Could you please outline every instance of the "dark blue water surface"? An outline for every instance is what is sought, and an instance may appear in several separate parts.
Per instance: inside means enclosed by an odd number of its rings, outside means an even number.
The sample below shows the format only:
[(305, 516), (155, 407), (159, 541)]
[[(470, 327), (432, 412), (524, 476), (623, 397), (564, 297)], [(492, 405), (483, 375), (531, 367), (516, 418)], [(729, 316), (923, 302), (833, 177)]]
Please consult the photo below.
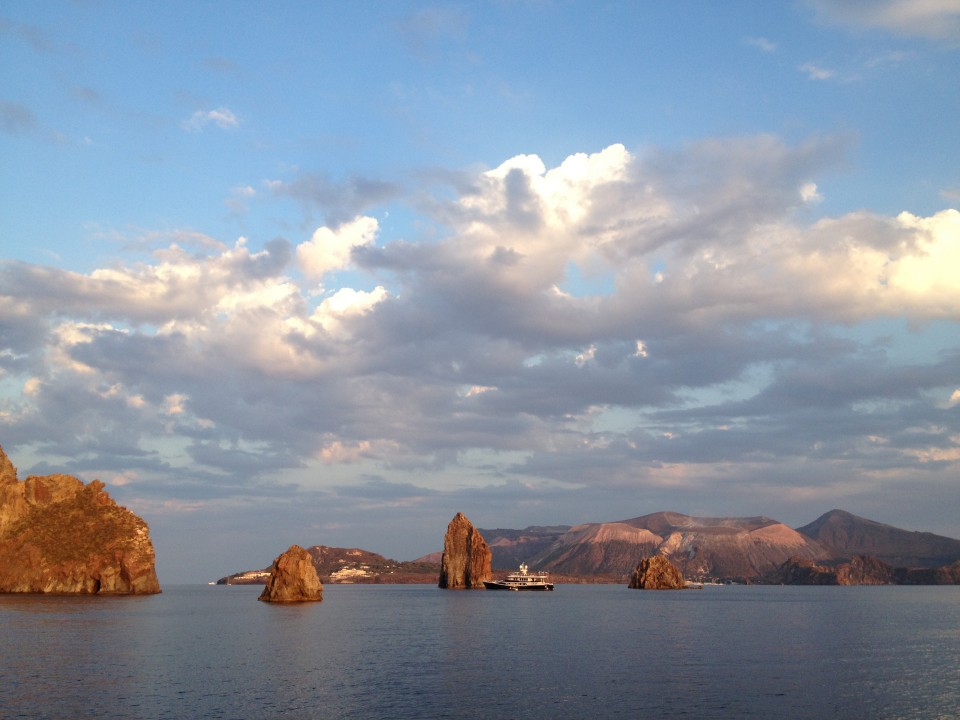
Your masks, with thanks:
[(323, 603), (280, 607), (256, 602), (260, 587), (180, 586), (151, 597), (91, 598), (0, 595), (0, 718), (18, 718), (924, 718), (960, 718), (960, 587), (716, 587), (680, 592), (631, 591), (622, 586), (558, 586), (554, 593), (509, 593), (440, 590), (431, 586), (327, 586)]

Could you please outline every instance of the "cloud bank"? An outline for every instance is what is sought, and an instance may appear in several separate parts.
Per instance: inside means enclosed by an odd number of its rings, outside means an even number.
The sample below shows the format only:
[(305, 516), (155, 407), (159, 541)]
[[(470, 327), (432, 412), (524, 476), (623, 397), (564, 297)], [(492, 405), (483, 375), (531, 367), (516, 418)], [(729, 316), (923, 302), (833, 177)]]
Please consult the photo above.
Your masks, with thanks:
[[(173, 512), (189, 512), (199, 504), (309, 490), (368, 503), (408, 504), (437, 492), (538, 487), (543, 498), (579, 493), (608, 497), (692, 497), (710, 492), (748, 507), (767, 498), (788, 497), (825, 509), (848, 497), (916, 483), (951, 488), (960, 465), (960, 346), (957, 327), (960, 320), (960, 212), (948, 208), (928, 216), (860, 212), (817, 218), (818, 180), (844, 152), (841, 140), (819, 137), (794, 146), (766, 135), (702, 141), (680, 149), (631, 151), (621, 145), (572, 156), (550, 169), (536, 155), (520, 155), (434, 195), (417, 194), (416, 209), (434, 229), (426, 238), (385, 237), (377, 219), (362, 214), (293, 242), (279, 237), (254, 251), (243, 237), (231, 246), (209, 243), (191, 252), (176, 244), (156, 249), (148, 262), (119, 263), (86, 274), (10, 261), (0, 268), (0, 434), (6, 447), (63, 458), (66, 470), (114, 475), (127, 493)], [(925, 354), (902, 352), (901, 335), (942, 327), (940, 346)]]

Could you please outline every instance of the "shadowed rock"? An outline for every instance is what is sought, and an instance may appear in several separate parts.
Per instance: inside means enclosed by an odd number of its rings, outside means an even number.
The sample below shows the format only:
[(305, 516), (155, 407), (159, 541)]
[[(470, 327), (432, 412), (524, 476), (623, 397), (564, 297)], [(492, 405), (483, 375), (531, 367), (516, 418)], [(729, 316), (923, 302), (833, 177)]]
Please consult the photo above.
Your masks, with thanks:
[(665, 557), (661, 556), (654, 556), (642, 560), (632, 574), (628, 587), (632, 589), (664, 590), (685, 588), (685, 581), (682, 572)]
[(86, 485), (77, 478), (66, 475), (31, 476), (22, 482), (17, 481), (16, 470), (0, 448), (0, 592), (147, 594), (161, 592), (155, 569), (155, 555), (147, 525), (142, 519), (114, 502), (105, 491), (103, 483), (95, 480)]
[(444, 541), (444, 549), (441, 561), (441, 571), (438, 584), (441, 589), (479, 589), (484, 587), (483, 582), (491, 577), (491, 564), (492, 554), (486, 542), (480, 533), (462, 513), (458, 512), (448, 526)]
[(323, 586), (316, 571), (312, 558), (308, 551), (298, 545), (292, 545), (289, 549), (276, 558), (271, 568), (269, 581), (258, 599), (265, 602), (281, 603), (322, 601)]

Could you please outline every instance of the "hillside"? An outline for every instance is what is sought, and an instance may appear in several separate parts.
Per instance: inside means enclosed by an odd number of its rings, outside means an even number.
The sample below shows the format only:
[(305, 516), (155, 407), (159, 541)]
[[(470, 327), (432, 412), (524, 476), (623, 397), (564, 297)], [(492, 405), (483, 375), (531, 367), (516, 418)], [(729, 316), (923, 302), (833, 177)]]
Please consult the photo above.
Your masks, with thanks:
[[(907, 568), (928, 568), (930, 572), (893, 573), (894, 582), (946, 582), (956, 574), (956, 567), (944, 568), (960, 559), (960, 541), (930, 533), (906, 531), (836, 510), (797, 530), (769, 517), (696, 517), (674, 512), (659, 512), (621, 521), (564, 526), (533, 526), (522, 529), (480, 529), (493, 554), (493, 568), (501, 574), (526, 562), (532, 569), (549, 571), (558, 582), (624, 582), (643, 557), (665, 555), (690, 579), (716, 577), (756, 581), (790, 561), (834, 567), (858, 556), (870, 556), (898, 571)], [(310, 549), (323, 582), (435, 583), (439, 573), (439, 552), (411, 562), (398, 562), (364, 550), (315, 546)], [(220, 583), (264, 583), (268, 573), (262, 569), (221, 578)]]
[(528, 562), (533, 558), (537, 557), (546, 550), (571, 528), (563, 524), (560, 526), (531, 526), (522, 530), (508, 529), (478, 529), (487, 542), (493, 554), (492, 564), (494, 569), (515, 570), (521, 563)]
[[(418, 583), (436, 583), (439, 575), (439, 564), (421, 560), (400, 562), (369, 551), (355, 548), (342, 548), (317, 545), (307, 548), (322, 582), (336, 584), (359, 583), (405, 584)], [(244, 571), (220, 578), (216, 585), (265, 584), (271, 572), (267, 569)]]
[(813, 559), (824, 558), (825, 552), (819, 545), (783, 524), (765, 517), (731, 518), (694, 517), (672, 512), (659, 512), (619, 522), (587, 524), (571, 528), (532, 563), (537, 568), (564, 574), (602, 573), (628, 575), (641, 558), (653, 555), (666, 556), (689, 577), (734, 577), (753, 578), (795, 556)]
[(844, 511), (835, 509), (826, 513), (811, 523), (797, 529), (799, 533), (818, 543), (826, 549), (830, 559), (848, 559), (857, 555), (871, 556), (895, 567), (940, 567), (960, 559), (960, 541), (928, 532), (912, 532), (860, 517)]

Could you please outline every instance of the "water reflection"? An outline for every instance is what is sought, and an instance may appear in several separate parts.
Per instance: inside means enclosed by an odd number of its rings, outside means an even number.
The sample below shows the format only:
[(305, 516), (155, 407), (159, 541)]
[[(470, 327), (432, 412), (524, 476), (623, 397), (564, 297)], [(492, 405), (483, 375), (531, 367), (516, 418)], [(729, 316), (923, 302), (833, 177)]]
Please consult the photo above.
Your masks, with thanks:
[(561, 586), (552, 594), (441, 591), (432, 586), (328, 586), (323, 603), (276, 607), (257, 602), (258, 587), (168, 588), (163, 595), (138, 598), (0, 597), (0, 643), (5, 648), (0, 670), (0, 703), (5, 717), (55, 718), (306, 717), (551, 717), (835, 717), (946, 717), (960, 705), (960, 595), (957, 588), (709, 588), (694, 592), (655, 593), (610, 586)]

